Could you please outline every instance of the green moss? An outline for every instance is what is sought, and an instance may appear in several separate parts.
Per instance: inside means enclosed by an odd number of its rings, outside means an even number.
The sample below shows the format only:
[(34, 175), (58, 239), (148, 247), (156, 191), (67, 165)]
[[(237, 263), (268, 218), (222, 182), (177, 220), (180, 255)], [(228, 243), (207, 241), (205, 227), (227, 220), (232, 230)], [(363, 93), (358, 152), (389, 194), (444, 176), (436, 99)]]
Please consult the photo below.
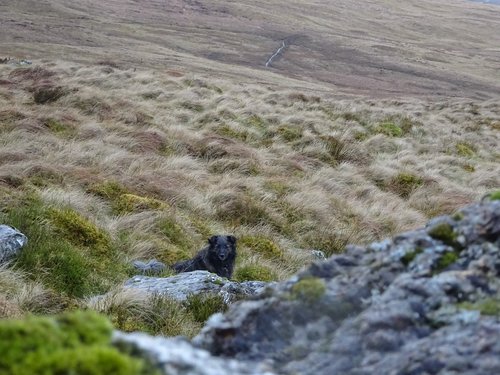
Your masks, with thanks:
[(197, 322), (203, 323), (212, 315), (219, 312), (223, 312), (227, 310), (227, 306), (224, 302), (223, 297), (219, 295), (210, 295), (206, 296), (200, 294), (189, 296), (184, 304), (186, 308), (192, 315)]
[(500, 300), (496, 298), (487, 298), (474, 302), (464, 302), (458, 305), (460, 308), (468, 310), (474, 310), (478, 311), (483, 315), (500, 317)]
[(267, 258), (272, 259), (282, 258), (284, 254), (282, 249), (275, 243), (270, 239), (266, 237), (262, 236), (242, 236), (238, 242), (238, 246), (245, 247)]
[(377, 133), (383, 134), (390, 137), (401, 137), (403, 134), (403, 130), (399, 126), (392, 122), (386, 122), (379, 124), (377, 128), (375, 129)]
[(456, 143), (455, 148), (456, 151), (459, 156), (466, 157), (474, 157), (476, 154), (475, 150), (475, 146), (474, 146), (469, 143), (465, 142), (458, 142), (460, 143)]
[(500, 200), (500, 190), (499, 190), (492, 192), (489, 196), (489, 198), (491, 201)]
[(413, 261), (418, 254), (422, 253), (423, 249), (418, 247), (413, 251), (408, 252), (401, 258), (401, 262), (406, 266)]
[(422, 178), (414, 174), (408, 173), (399, 173), (391, 178), (387, 184), (387, 188), (398, 195), (405, 199), (409, 197), (414, 190), (421, 186), (424, 182)]
[(22, 320), (8, 320), (0, 321), (0, 349), (2, 353), (0, 360), (0, 373), (16, 375), (48, 374), (69, 374), (102, 375), (108, 374), (123, 375), (135, 375), (144, 374), (147, 366), (143, 361), (129, 357), (110, 346), (112, 327), (108, 320), (91, 311), (77, 311), (54, 317), (29, 317)]
[(291, 290), (291, 295), (293, 299), (297, 299), (304, 300), (310, 303), (314, 302), (320, 299), (324, 294), (326, 290), (325, 284), (323, 279), (311, 277), (309, 278), (305, 278), (301, 280), (294, 284)]
[(99, 251), (109, 251), (111, 244), (110, 236), (103, 230), (73, 210), (68, 208), (64, 209), (57, 209), (53, 208), (48, 211), (50, 220), (63, 236), (76, 245), (91, 247), (96, 249)]
[[(18, 228), (29, 237), (28, 243), (15, 261), (15, 267), (27, 272), (30, 277), (51, 288), (56, 292), (73, 297), (82, 297), (91, 293), (104, 292), (113, 283), (124, 276), (124, 265), (117, 261), (115, 251), (107, 234), (71, 210), (61, 210), (45, 207), (41, 201), (35, 196), (23, 196), (16, 199), (4, 209), (4, 213), (0, 217), (0, 221)], [(71, 222), (64, 222), (68, 217)]]
[(457, 213), (453, 214), (452, 218), (453, 220), (458, 222), (459, 221), (463, 220), (464, 218), (464, 214), (461, 212), (455, 212)]
[(449, 246), (456, 247), (457, 245), (456, 241), (457, 235), (454, 231), (452, 226), (447, 223), (441, 223), (434, 226), (428, 230), (428, 234), (433, 238), (441, 241)]
[(163, 210), (168, 207), (166, 203), (161, 201), (157, 199), (145, 197), (140, 196), (132, 194), (122, 194), (114, 201), (113, 208), (116, 213), (128, 213), (136, 211), (153, 210)]
[(268, 282), (277, 280), (276, 274), (268, 267), (256, 264), (247, 265), (236, 267), (234, 278), (235, 280), (240, 282), (247, 281), (263, 281)]
[(435, 269), (436, 273), (444, 270), (456, 262), (459, 258), (459, 254), (456, 252), (445, 252), (439, 259), (436, 265)]
[(119, 183), (115, 181), (105, 181), (105, 182), (94, 184), (90, 186), (87, 190), (89, 192), (99, 196), (102, 198), (109, 200), (114, 200), (118, 198), (123, 194), (130, 193), (124, 186)]

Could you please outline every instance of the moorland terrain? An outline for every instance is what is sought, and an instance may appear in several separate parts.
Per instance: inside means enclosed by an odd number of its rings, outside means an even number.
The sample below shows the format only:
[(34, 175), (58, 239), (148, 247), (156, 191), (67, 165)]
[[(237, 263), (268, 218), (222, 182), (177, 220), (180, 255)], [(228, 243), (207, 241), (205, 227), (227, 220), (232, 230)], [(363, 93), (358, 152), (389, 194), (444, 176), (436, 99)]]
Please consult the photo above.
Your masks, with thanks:
[[(14, 58), (0, 65), (0, 222), (15, 226), (28, 236), (30, 242), (16, 262), (0, 268), (0, 316), (13, 317), (30, 313), (53, 313), (77, 307), (93, 308), (108, 314), (120, 330), (140, 329), (155, 333), (193, 335), (201, 325), (185, 306), (117, 292), (108, 304), (96, 304), (93, 296), (118, 288), (134, 272), (130, 265), (133, 260), (155, 258), (170, 264), (193, 255), (212, 233), (234, 233), (239, 239), (235, 280), (284, 280), (313, 259), (311, 248), (330, 254), (341, 252), (347, 243), (365, 243), (421, 226), (431, 217), (449, 213), (500, 186), (500, 47), (500, 7), (469, 2), (369, 0), (361, 6), (350, 1), (233, 1), (85, 0), (0, 2), (0, 58)], [(285, 40), (286, 47), (267, 69), (265, 63)], [(19, 65), (19, 59), (29, 59), (32, 65)]]

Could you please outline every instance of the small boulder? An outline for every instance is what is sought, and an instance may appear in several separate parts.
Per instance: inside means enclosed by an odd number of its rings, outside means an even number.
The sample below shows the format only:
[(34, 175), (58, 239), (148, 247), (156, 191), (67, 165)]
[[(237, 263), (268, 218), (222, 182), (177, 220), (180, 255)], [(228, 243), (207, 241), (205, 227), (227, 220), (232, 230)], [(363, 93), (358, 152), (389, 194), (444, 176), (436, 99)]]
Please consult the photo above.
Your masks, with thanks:
[(160, 274), (166, 269), (166, 265), (163, 263), (154, 259), (152, 260), (147, 261), (149, 262), (135, 261), (132, 263), (134, 268), (141, 274), (146, 275), (156, 275)]
[(0, 225), (0, 264), (5, 262), (18, 255), (24, 245), (25, 246), (28, 240), (26, 236), (12, 227), (5, 225)]

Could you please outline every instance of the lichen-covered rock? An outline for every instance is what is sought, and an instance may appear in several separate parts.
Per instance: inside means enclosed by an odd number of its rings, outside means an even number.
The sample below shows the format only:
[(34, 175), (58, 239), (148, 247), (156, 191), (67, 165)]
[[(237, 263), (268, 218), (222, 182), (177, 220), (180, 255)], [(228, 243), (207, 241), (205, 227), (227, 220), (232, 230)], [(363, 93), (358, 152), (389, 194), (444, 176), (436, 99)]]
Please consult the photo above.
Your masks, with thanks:
[(125, 283), (124, 288), (131, 288), (145, 292), (143, 293), (160, 294), (166, 296), (178, 301), (185, 301), (190, 295), (205, 294), (215, 294), (223, 296), (225, 302), (229, 303), (242, 297), (255, 295), (261, 292), (268, 284), (264, 282), (250, 281), (241, 283), (230, 281), (215, 274), (205, 271), (184, 272), (171, 277), (162, 277), (134, 276)]
[(142, 333), (129, 333), (115, 332), (113, 339), (114, 344), (123, 350), (141, 354), (145, 358), (160, 369), (164, 374), (173, 375), (181, 375), (185, 374), (194, 375), (271, 375), (274, 373), (266, 369), (264, 365), (257, 364), (222, 358), (218, 358), (211, 355), (208, 351), (194, 347), (186, 340), (182, 338), (174, 338), (152, 337)]
[(402, 234), (392, 239), (364, 247), (349, 246), (344, 254), (313, 264), (288, 281), (269, 287), (266, 292), (249, 301), (239, 302), (231, 306), (227, 313), (212, 316), (200, 334), (193, 339), (193, 344), (211, 352), (214, 356), (269, 364), (276, 373), (285, 374), (500, 374), (500, 257), (500, 201), (490, 201), (467, 207), (452, 216), (433, 219), (426, 228)]
[(12, 227), (5, 225), (0, 225), (0, 264), (5, 262), (9, 260), (18, 255), (24, 245), (25, 246), (28, 240), (26, 236)]

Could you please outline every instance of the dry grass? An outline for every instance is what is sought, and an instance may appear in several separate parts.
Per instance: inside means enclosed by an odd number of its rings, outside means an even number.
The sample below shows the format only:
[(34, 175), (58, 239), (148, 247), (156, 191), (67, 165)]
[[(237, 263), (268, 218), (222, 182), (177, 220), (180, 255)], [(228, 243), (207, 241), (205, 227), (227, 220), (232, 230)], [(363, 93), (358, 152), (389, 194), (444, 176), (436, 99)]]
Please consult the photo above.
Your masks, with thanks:
[[(121, 265), (117, 286), (127, 274), (127, 264), (134, 259), (156, 258), (169, 263), (192, 256), (213, 233), (232, 233), (241, 238), (256, 238), (280, 252), (281, 256), (268, 256), (264, 245), (241, 244), (236, 278), (284, 279), (313, 259), (310, 249), (324, 250), (328, 255), (341, 251), (347, 242), (365, 243), (422, 225), (429, 217), (450, 212), (500, 186), (500, 137), (497, 125), (500, 121), (500, 105), (496, 101), (474, 102), (459, 100), (436, 103), (412, 99), (401, 101), (335, 100), (327, 96), (313, 97), (305, 93), (256, 85), (243, 86), (204, 77), (116, 68), (104, 71), (102, 65), (84, 66), (71, 63), (36, 63), (31, 69), (0, 65), (0, 77), (13, 77), (17, 85), (0, 87), (0, 115), (0, 198), (4, 209), (26, 204), (24, 196), (36, 196), (49, 209), (72, 210), (109, 236), (113, 262)], [(0, 314), (17, 315), (29, 311), (50, 311), (80, 303), (56, 288), (51, 290), (33, 268), (28, 275), (6, 268), (0, 271)], [(37, 105), (31, 89), (42, 78), (46, 84), (56, 83), (66, 94), (54, 100)], [(132, 310), (143, 302), (115, 296), (109, 308), (105, 302), (91, 302), (97, 310)]]

